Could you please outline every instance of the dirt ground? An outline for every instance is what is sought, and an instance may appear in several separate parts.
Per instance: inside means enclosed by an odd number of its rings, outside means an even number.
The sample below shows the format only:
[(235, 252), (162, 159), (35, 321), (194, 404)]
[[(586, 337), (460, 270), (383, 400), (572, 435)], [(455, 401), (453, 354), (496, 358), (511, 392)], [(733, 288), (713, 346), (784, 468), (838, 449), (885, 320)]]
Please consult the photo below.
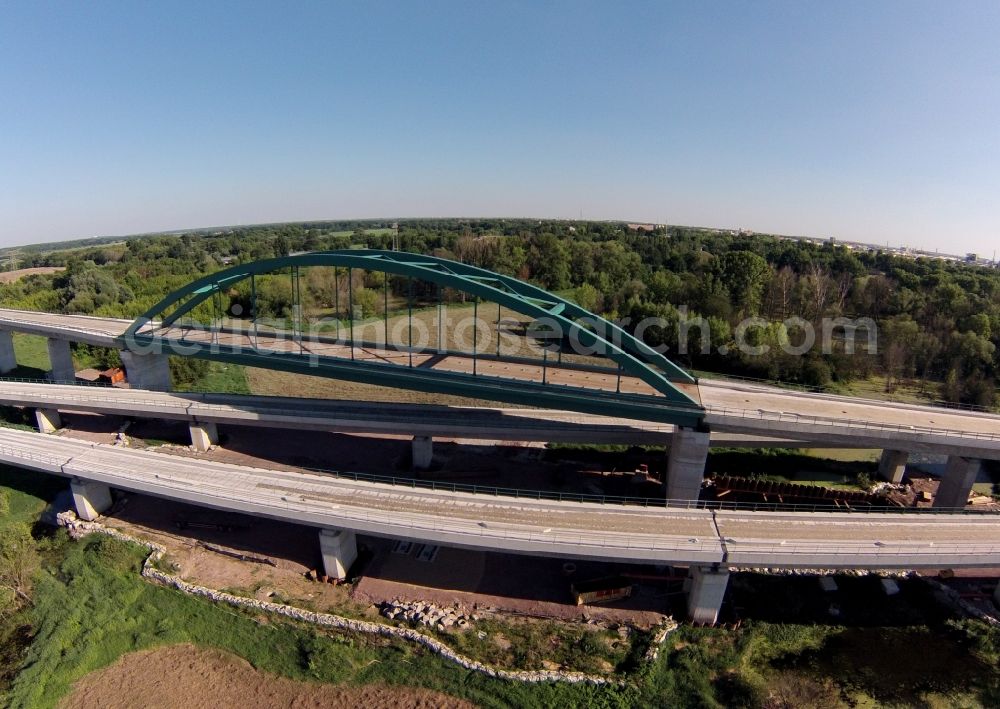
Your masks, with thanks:
[(25, 276), (36, 274), (49, 274), (59, 272), (65, 270), (64, 267), (36, 267), (32, 268), (19, 269), (0, 273), (0, 283), (11, 283), (16, 281)]
[[(322, 566), (315, 530), (308, 527), (231, 513), (226, 513), (131, 493), (121, 498), (103, 519), (107, 525), (165, 546), (172, 570), (186, 580), (217, 589), (226, 589), (263, 600), (281, 600), (300, 607), (377, 619), (376, 605), (390, 600), (431, 602), (441, 605), (535, 617), (575, 621), (588, 619), (650, 628), (671, 610), (671, 601), (680, 601), (679, 582), (666, 580), (639, 582), (633, 598), (599, 606), (575, 606), (569, 593), (573, 578), (588, 579), (628, 572), (642, 577), (669, 576), (669, 571), (640, 566), (574, 561), (568, 574), (565, 560), (440, 547), (432, 561), (420, 560), (418, 543), (406, 554), (393, 552), (394, 540), (359, 535), (360, 560), (353, 570), (356, 583), (338, 586), (307, 580), (305, 574)], [(239, 560), (220, 551), (254, 557), (257, 561)]]
[[(359, 542), (369, 553), (356, 571), (357, 584), (339, 587), (305, 580), (305, 574), (322, 566), (315, 531), (311, 528), (130, 494), (107, 517), (108, 524), (164, 545), (177, 574), (190, 581), (218, 589), (230, 589), (265, 600), (277, 596), (299, 606), (325, 611), (374, 615), (372, 606), (389, 600), (418, 601), (569, 621), (588, 619), (646, 627), (657, 623), (679, 595), (667, 569), (574, 560), (572, 575), (564, 571), (566, 560), (441, 547), (432, 562), (420, 561), (418, 546), (405, 556), (392, 551), (393, 541), (360, 535)], [(408, 468), (410, 443), (407, 437), (348, 435), (307, 431), (274, 431), (232, 426), (224, 428), (222, 445), (203, 455), (189, 450), (185, 423), (141, 419), (126, 429), (133, 445), (156, 444), (166, 453), (269, 468), (334, 467), (361, 472), (412, 475)], [(442, 481), (597, 494), (643, 494), (630, 475), (615, 475), (579, 469), (588, 464), (545, 463), (536, 447), (468, 445), (435, 441), (436, 470), (422, 474)], [(592, 579), (624, 572), (644, 577), (632, 599), (599, 606), (575, 606), (568, 590), (573, 579)], [(112, 417), (66, 414), (62, 435), (110, 444), (122, 422)], [(236, 560), (205, 548), (205, 542), (239, 553), (267, 558), (274, 565)]]
[(241, 658), (218, 650), (201, 648), (190, 645), (178, 645), (128, 654), (109, 667), (90, 674), (76, 683), (71, 693), (60, 705), (61, 709), (130, 709), (139, 705), (153, 709), (216, 709), (226, 707), (257, 707), (261, 709), (302, 709), (328, 707), (379, 709), (386, 708), (423, 709), (465, 709), (474, 705), (438, 692), (422, 689), (371, 685), (359, 686), (329, 685), (291, 680), (257, 670)]

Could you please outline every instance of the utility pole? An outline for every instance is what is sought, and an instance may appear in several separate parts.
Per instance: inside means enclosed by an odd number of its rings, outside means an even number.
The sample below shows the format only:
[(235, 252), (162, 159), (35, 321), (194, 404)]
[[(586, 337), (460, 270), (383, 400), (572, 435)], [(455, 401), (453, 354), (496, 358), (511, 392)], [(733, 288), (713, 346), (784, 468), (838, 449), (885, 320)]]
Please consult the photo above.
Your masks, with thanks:
[(392, 251), (399, 251), (398, 234), (398, 229), (399, 227), (398, 222), (393, 222), (392, 226), (393, 232), (393, 242)]

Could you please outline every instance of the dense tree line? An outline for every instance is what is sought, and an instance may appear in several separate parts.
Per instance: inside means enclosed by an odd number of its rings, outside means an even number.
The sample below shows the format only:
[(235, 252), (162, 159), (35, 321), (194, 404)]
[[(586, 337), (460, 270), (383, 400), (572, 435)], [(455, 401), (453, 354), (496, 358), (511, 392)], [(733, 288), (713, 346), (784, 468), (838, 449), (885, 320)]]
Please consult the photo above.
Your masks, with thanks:
[[(673, 358), (689, 366), (822, 386), (879, 373), (886, 376), (889, 389), (903, 381), (919, 381), (944, 399), (992, 406), (1000, 360), (1000, 271), (928, 258), (909, 259), (878, 251), (852, 251), (840, 245), (674, 226), (637, 233), (618, 223), (494, 219), (490, 220), (418, 220), (401, 223), (396, 237), (389, 223), (332, 222), (279, 225), (130, 239), (125, 243), (30, 255), (30, 264), (65, 266), (67, 270), (53, 275), (35, 275), (0, 287), (0, 299), (6, 306), (127, 317), (144, 312), (167, 293), (202, 275), (227, 266), (301, 251), (358, 247), (391, 248), (395, 237), (402, 250), (453, 258), (534, 282), (550, 290), (567, 293), (585, 307), (610, 318), (628, 319), (632, 325), (653, 316), (665, 324), (641, 333), (650, 344), (666, 346)], [(847, 354), (840, 339), (827, 354), (814, 348), (802, 356), (786, 354), (777, 344), (801, 341), (802, 333), (787, 320), (794, 317), (821, 330), (824, 317), (870, 318), (878, 327), (878, 353), (867, 353), (863, 335), (856, 355)], [(381, 274), (359, 274), (353, 286), (365, 317), (380, 311), (383, 286), (398, 295), (405, 286), (399, 278), (383, 284)], [(262, 279), (259, 306), (266, 315), (287, 317), (292, 295), (287, 278)], [(748, 317), (760, 318), (746, 336), (756, 344), (770, 344), (768, 355), (750, 356), (731, 346), (736, 328)], [(313, 276), (304, 291), (317, 303), (329, 304), (343, 284), (330, 282), (330, 276)], [(678, 353), (681, 322), (690, 324), (687, 353)], [(237, 288), (230, 296), (235, 303), (248, 296)]]

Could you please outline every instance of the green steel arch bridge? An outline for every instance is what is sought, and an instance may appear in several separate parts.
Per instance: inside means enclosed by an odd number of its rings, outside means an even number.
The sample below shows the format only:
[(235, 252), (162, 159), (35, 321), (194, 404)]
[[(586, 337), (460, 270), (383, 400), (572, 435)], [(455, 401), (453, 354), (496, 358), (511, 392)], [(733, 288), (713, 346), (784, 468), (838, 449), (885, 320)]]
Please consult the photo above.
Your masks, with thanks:
[[(341, 250), (298, 254), (244, 264), (210, 274), (171, 293), (132, 323), (121, 337), (122, 346), (137, 354), (170, 354), (431, 393), (697, 427), (705, 417), (695, 378), (652, 348), (613, 323), (564, 298), (517, 279), (443, 258), (380, 250)], [(283, 304), (274, 308), (274, 293)]]

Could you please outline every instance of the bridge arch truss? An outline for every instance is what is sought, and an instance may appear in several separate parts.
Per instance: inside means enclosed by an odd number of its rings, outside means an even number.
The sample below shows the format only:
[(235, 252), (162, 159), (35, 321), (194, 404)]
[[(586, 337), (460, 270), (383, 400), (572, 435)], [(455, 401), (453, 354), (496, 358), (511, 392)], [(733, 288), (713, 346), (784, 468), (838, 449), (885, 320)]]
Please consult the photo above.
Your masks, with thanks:
[[(697, 425), (703, 417), (693, 376), (620, 327), (571, 301), (526, 282), (477, 267), (437, 257), (378, 250), (340, 250), (299, 254), (242, 264), (207, 275), (169, 294), (132, 323), (122, 337), (122, 346), (133, 352), (191, 356), (210, 360), (355, 381), (384, 386), (546, 408), (664, 422), (687, 426)], [(413, 345), (413, 281), (422, 281), (436, 286), (439, 314), (443, 292), (448, 288), (472, 299), (473, 352), (457, 352), (443, 346), (439, 335), (437, 346)], [(335, 299), (341, 297), (340, 276), (346, 276), (348, 336), (344, 337), (339, 317), (334, 335), (303, 318), (301, 270), (316, 267), (333, 267)], [(498, 343), (501, 307), (531, 319), (525, 337), (542, 343), (540, 359), (477, 350), (480, 303), (496, 303)], [(385, 273), (385, 341), (378, 343), (355, 340), (354, 270)], [(257, 280), (275, 274), (288, 275), (292, 303), (282, 327), (264, 326), (258, 309)], [(407, 279), (408, 341), (390, 342), (388, 330), (388, 278)], [(226, 318), (228, 294), (249, 284), (249, 318)], [(564, 361), (561, 355), (571, 347), (581, 347), (608, 365)], [(197, 318), (209, 313), (208, 325)]]

